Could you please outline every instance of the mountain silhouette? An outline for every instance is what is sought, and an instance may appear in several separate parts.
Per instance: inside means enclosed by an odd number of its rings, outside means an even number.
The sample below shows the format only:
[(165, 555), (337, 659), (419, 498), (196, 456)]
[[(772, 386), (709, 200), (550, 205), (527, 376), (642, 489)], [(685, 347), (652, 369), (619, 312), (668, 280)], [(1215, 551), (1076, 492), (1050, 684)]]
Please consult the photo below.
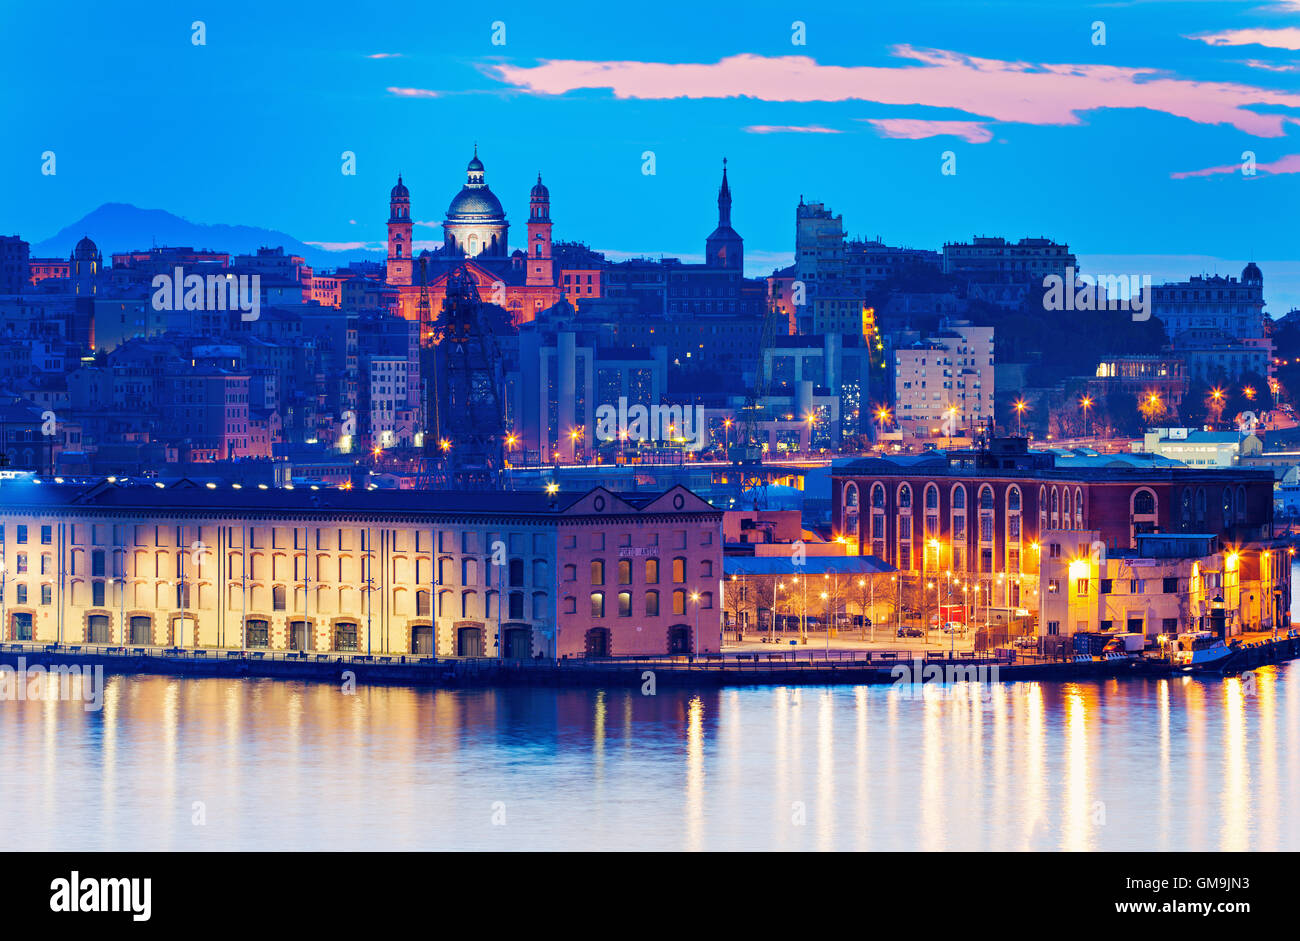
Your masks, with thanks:
[(156, 246), (181, 246), (240, 254), (253, 253), (260, 247), (283, 247), (286, 253), (300, 256), (315, 268), (332, 268), (355, 260), (384, 258), (384, 251), (330, 251), (309, 245), (284, 232), (252, 226), (195, 223), (164, 210), (146, 209), (123, 203), (105, 203), (52, 236), (31, 246), (31, 256), (67, 258), (78, 241), (85, 235), (93, 240), (106, 261), (112, 253), (143, 250)]

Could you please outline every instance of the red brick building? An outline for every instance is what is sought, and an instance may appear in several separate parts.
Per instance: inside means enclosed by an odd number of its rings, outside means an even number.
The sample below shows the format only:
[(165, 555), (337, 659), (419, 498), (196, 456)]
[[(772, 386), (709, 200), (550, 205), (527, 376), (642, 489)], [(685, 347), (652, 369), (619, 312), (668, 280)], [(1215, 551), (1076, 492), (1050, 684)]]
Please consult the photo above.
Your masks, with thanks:
[(953, 575), (967, 581), (995, 605), (1034, 608), (1040, 533), (1050, 529), (1093, 529), (1109, 549), (1134, 548), (1138, 532), (1217, 534), (1227, 546), (1270, 538), (1273, 515), (1273, 480), (1271, 472), (1240, 469), (1202, 469), (1150, 460), (1144, 455), (1059, 456), (1052, 452), (1028, 450), (1025, 439), (996, 439), (988, 448), (854, 461), (832, 470), (833, 527), (836, 534), (846, 536), (859, 553), (874, 555), (905, 573)]

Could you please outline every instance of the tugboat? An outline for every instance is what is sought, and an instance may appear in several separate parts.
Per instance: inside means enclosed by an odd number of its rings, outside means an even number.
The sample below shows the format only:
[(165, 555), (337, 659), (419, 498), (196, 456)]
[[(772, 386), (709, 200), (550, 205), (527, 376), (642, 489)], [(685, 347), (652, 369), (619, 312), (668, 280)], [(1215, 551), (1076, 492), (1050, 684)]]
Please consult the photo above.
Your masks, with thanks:
[(1207, 631), (1198, 631), (1181, 634), (1173, 638), (1170, 659), (1175, 671), (1184, 672), (1221, 672), (1236, 651), (1234, 647), (1227, 645), (1214, 633)]

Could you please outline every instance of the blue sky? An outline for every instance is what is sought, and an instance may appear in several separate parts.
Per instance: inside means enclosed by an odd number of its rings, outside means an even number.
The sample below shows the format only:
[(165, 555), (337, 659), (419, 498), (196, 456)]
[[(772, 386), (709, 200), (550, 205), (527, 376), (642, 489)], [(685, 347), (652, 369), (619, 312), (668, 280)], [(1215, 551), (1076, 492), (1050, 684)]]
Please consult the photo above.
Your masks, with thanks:
[[(197, 222), (260, 225), (328, 245), (378, 245), (384, 238), (387, 192), (400, 169), (411, 191), (417, 238), (433, 242), (476, 140), (491, 184), (518, 228), (526, 221), (528, 188), (541, 170), (551, 191), (556, 235), (615, 252), (698, 256), (713, 225), (721, 157), (729, 158), (735, 226), (746, 239), (749, 274), (762, 273), (790, 259), (798, 197), (824, 201), (843, 216), (849, 232), (933, 249), (975, 235), (1045, 235), (1068, 242), (1092, 272), (1151, 274), (1157, 279), (1203, 272), (1235, 273), (1252, 257), (1264, 271), (1270, 313), (1300, 305), (1296, 218), (1300, 192), (1300, 0), (1111, 2), (635, 4), (583, 3), (377, 6), (323, 1), (311, 4), (237, 3), (177, 7), (171, 3), (28, 5), (6, 4), (0, 12), (0, 121), (7, 143), (0, 151), (0, 230), (39, 241), (106, 201), (165, 209)], [(340, 173), (342, 151), (357, 154), (356, 176)], [(56, 153), (57, 175), (40, 174), (44, 151)], [(956, 176), (939, 173), (944, 151), (956, 154)], [(1245, 150), (1256, 154), (1257, 175), (1239, 172)], [(204, 21), (206, 46), (191, 43), (193, 21)], [(655, 153), (656, 174), (643, 175), (641, 154)], [(792, 44), (795, 20), (805, 23), (806, 44)], [(495, 21), (505, 23), (504, 45), (493, 45)], [(1105, 24), (1105, 45), (1093, 44), (1097, 20)]]

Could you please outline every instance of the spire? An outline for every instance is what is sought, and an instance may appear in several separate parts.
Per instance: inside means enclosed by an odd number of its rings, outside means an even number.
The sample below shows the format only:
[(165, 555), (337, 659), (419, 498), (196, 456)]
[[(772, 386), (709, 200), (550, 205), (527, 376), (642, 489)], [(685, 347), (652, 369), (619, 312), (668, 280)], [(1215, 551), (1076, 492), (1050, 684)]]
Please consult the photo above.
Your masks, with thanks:
[(728, 182), (726, 166), (727, 160), (723, 157), (723, 175), (718, 197), (719, 217), (719, 227), (729, 227), (731, 206), (732, 200)]

